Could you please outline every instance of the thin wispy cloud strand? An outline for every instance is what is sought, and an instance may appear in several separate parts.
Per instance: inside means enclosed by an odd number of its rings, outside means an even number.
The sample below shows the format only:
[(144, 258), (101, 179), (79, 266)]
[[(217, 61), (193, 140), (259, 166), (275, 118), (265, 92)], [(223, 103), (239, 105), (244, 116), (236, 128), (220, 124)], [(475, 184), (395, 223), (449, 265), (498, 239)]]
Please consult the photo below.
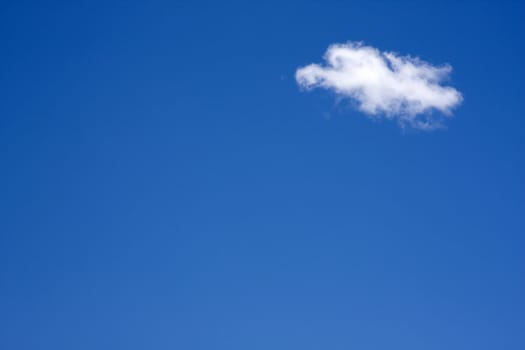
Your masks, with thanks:
[(392, 52), (382, 52), (373, 47), (354, 42), (343, 44), (335, 44), (330, 46), (325, 54), (326, 65), (312, 64), (299, 68), (295, 76), (298, 84), (305, 89), (322, 88), (333, 91), (338, 95), (355, 101), (358, 109), (367, 115), (379, 118), (396, 119), (401, 126), (408, 126), (419, 129), (433, 129), (441, 126), (444, 118), (452, 116), (452, 109), (460, 104), (462, 100), (462, 94), (452, 87), (441, 85), (443, 81), (447, 79), (452, 69), (451, 65), (434, 66), (420, 59), (409, 56), (401, 56)]

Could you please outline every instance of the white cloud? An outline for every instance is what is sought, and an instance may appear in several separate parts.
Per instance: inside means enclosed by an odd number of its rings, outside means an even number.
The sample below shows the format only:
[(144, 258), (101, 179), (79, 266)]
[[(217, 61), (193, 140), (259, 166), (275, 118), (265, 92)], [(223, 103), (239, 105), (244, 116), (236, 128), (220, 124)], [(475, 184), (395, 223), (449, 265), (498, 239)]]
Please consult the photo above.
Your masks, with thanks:
[[(313, 64), (297, 69), (295, 78), (300, 86), (308, 89), (318, 87), (330, 90), (343, 97), (347, 97), (357, 102), (357, 108), (368, 115), (390, 119), (395, 119), (403, 126), (409, 126), (420, 129), (431, 129), (441, 126), (441, 122), (444, 117), (450, 117), (453, 108), (461, 103), (462, 99), (461, 93), (453, 88), (439, 84), (447, 78), (452, 69), (450, 65), (434, 66), (422, 60), (408, 56), (400, 56), (391, 52), (382, 52), (372, 46), (365, 46), (360, 43), (350, 42), (349, 43), (331, 45), (325, 54), (326, 66)], [(436, 116), (436, 111), (442, 114)]]

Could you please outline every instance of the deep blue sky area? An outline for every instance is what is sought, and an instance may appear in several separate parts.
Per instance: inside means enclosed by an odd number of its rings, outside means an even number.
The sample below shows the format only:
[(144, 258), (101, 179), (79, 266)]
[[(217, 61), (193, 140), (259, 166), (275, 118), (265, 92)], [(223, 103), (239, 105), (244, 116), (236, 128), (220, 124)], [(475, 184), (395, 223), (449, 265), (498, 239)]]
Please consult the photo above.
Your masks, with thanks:
[[(0, 7), (0, 349), (30, 349), (331, 350), (524, 350), (525, 344), (525, 112), (523, 83), (525, 79), (525, 5), (517, 1), (220, 1), (2, 1)], [(403, 129), (392, 121), (372, 120), (328, 91), (301, 91), (293, 76), (298, 67), (320, 61), (329, 44), (360, 40), (379, 49), (417, 56), (435, 65), (450, 63), (454, 70), (448, 83), (463, 93), (464, 100), (442, 129), (429, 132)]]

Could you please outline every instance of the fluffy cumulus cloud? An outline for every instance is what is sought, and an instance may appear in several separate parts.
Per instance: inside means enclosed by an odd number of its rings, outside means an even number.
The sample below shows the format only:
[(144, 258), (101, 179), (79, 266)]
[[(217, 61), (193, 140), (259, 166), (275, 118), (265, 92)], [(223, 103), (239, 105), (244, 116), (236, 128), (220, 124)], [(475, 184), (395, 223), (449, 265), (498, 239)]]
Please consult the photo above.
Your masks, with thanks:
[(309, 89), (318, 87), (330, 90), (343, 97), (347, 97), (355, 101), (359, 110), (371, 116), (395, 119), (402, 125), (420, 129), (431, 129), (441, 126), (444, 118), (451, 116), (452, 109), (461, 103), (462, 99), (461, 93), (449, 86), (445, 86), (441, 84), (449, 75), (452, 69), (450, 65), (434, 66), (418, 58), (398, 55), (392, 52), (382, 52), (372, 46), (365, 46), (360, 43), (349, 42), (345, 44), (336, 44), (329, 47), (325, 55), (326, 65), (311, 64), (296, 70), (296, 80), (301, 87)]

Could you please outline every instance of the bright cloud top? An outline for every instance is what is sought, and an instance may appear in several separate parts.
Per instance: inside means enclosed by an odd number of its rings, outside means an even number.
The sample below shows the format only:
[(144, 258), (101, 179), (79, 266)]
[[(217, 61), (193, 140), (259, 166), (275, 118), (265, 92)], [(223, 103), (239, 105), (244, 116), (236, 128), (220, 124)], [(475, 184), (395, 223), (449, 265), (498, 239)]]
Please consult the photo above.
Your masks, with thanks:
[[(320, 87), (333, 91), (341, 96), (351, 98), (357, 102), (358, 109), (367, 114), (374, 116), (383, 116), (389, 119), (397, 119), (401, 125), (407, 125), (421, 129), (428, 129), (439, 127), (444, 116), (451, 116), (451, 110), (462, 101), (461, 93), (451, 87), (439, 84), (447, 78), (452, 69), (450, 65), (434, 66), (417, 58), (397, 55), (391, 52), (382, 52), (375, 48), (368, 46), (364, 46), (360, 43), (350, 42), (346, 44), (336, 44), (329, 47), (325, 55), (326, 66), (313, 64), (300, 68), (296, 71), (296, 80), (301, 87), (308, 88)], [(443, 116), (436, 116), (433, 111), (440, 111)]]

